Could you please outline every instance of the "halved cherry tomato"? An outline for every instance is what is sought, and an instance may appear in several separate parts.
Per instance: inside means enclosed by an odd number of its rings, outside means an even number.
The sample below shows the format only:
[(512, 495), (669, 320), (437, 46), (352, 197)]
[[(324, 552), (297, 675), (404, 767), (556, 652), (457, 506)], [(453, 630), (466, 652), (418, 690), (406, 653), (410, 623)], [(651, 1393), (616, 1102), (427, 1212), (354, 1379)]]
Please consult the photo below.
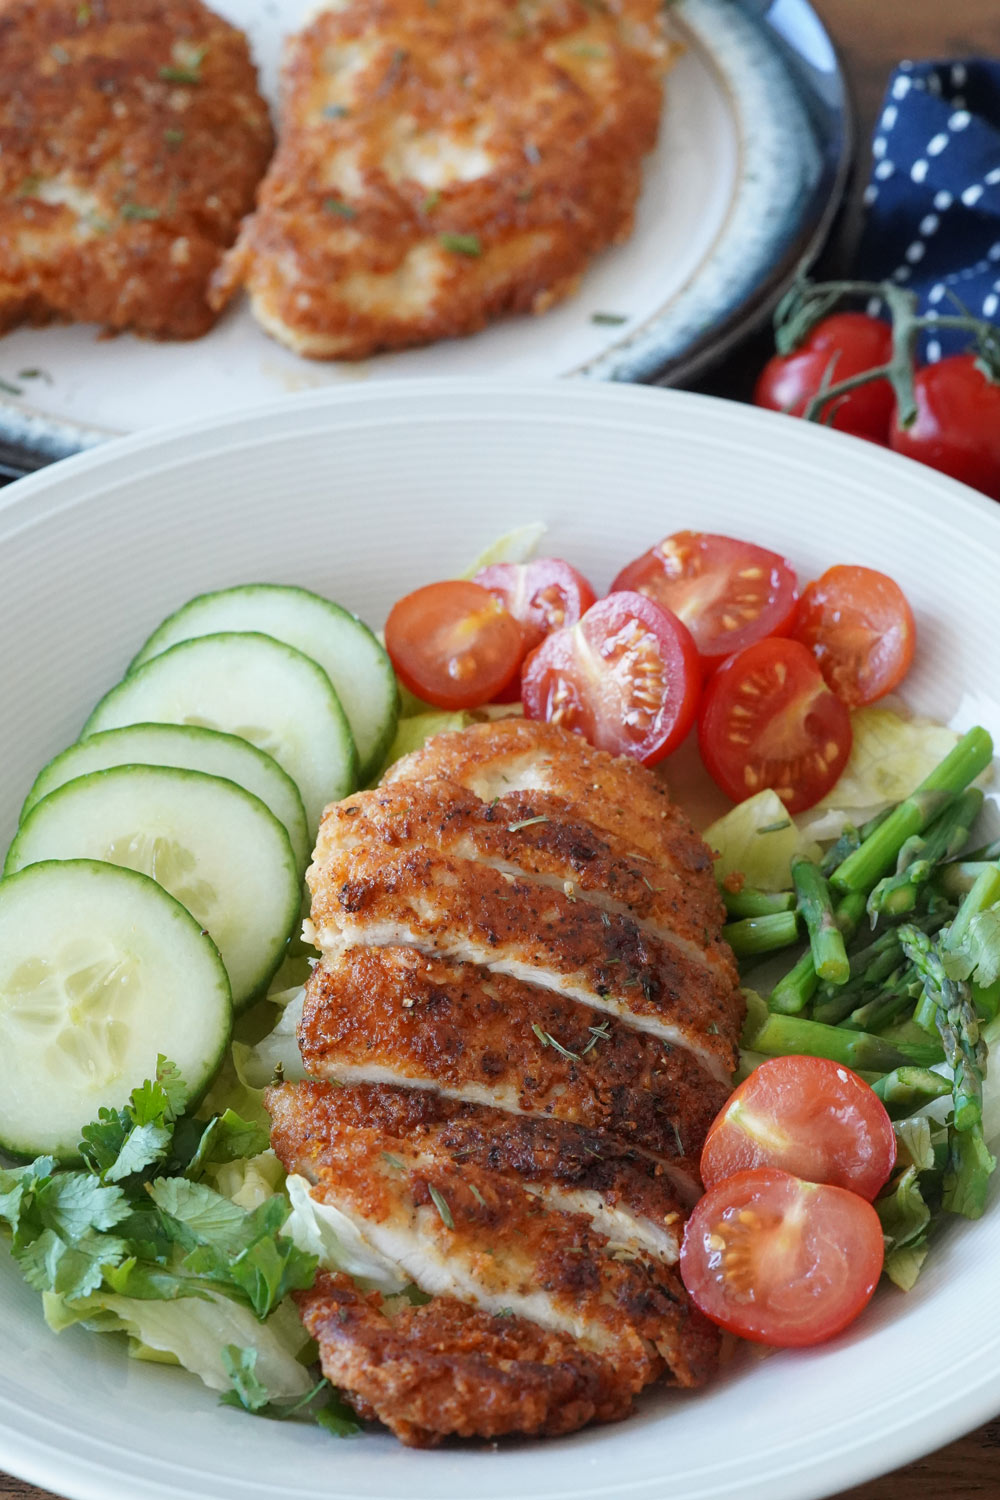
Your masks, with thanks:
[(848, 1068), (824, 1058), (798, 1055), (772, 1058), (761, 1064), (737, 1089), (709, 1129), (701, 1157), (701, 1175), (706, 1189), (739, 1172), (761, 1167), (779, 1168), (811, 1182), (841, 1186), (872, 1202), (892, 1172), (896, 1153), (895, 1136), (886, 1109), (869, 1085)]
[(700, 667), (696, 648), (687, 628), (673, 615), (638, 593), (613, 593), (590, 608), (576, 626), (550, 634), (526, 662), (522, 676), (522, 696), (527, 717), (552, 721), (583, 734), (593, 745), (617, 754), (627, 754), (649, 765), (658, 762), (682, 741), (694, 721), (700, 687)]
[(539, 558), (524, 564), (502, 563), (489, 566), (479, 571), (473, 581), (491, 592), (522, 627), (527, 652), (533, 650), (555, 629), (573, 626), (596, 601), (596, 593), (581, 573), (565, 560), (556, 558)]
[(975, 354), (958, 354), (921, 368), (915, 376), (916, 419), (907, 430), (894, 424), (890, 444), (898, 452), (918, 460), (977, 489), (996, 500), (1000, 500), (1000, 385), (985, 375)]
[(724, 664), (707, 685), (699, 717), (699, 741), (704, 764), (719, 787), (737, 802), (771, 787), (793, 814), (812, 806), (836, 783), (847, 761), (853, 740), (848, 708), (827, 686), (811, 653), (798, 640), (770, 639), (756, 643)]
[(736, 1174), (717, 1185), (698, 1202), (687, 1224), (679, 1262), (683, 1282), (698, 1308), (716, 1323), (748, 1340), (784, 1347), (806, 1346), (824, 1341), (843, 1330), (869, 1302), (881, 1273), (884, 1256), (883, 1230), (873, 1206), (861, 1197), (836, 1186), (809, 1183), (778, 1169), (760, 1169)]
[[(559, 558), (539, 558), (524, 564), (502, 563), (489, 566), (479, 571), (473, 581), (490, 591), (522, 627), (525, 656), (538, 647), (546, 636), (557, 629), (574, 625), (595, 602), (597, 596), (590, 584), (571, 564)], [(498, 696), (501, 701), (516, 701), (520, 695), (520, 681), (516, 679)]]
[(829, 687), (851, 708), (870, 703), (893, 690), (905, 676), (913, 659), (916, 629), (912, 611), (900, 587), (890, 577), (866, 567), (841, 565), (831, 568), (805, 589), (797, 609), (791, 633), (811, 650)]
[(789, 563), (779, 555), (753, 544), (720, 535), (683, 531), (666, 538), (621, 570), (611, 590), (636, 590), (676, 614), (691, 631), (702, 658), (711, 665), (767, 636), (786, 634), (791, 624), (797, 596), (797, 578)]
[(399, 600), (390, 612), (385, 629), (386, 648), (401, 682), (413, 693), (437, 707), (454, 710), (478, 706), (491, 700), (516, 675), (525, 650), (519, 625), (487, 590), (472, 582), (454, 580), (424, 586)]
[[(836, 313), (818, 322), (802, 345), (788, 355), (774, 355), (762, 370), (753, 396), (756, 405), (801, 416), (808, 402), (819, 393), (824, 382), (830, 385), (886, 364), (892, 356), (892, 331), (887, 323), (859, 312)], [(831, 421), (834, 427), (885, 445), (888, 441), (895, 403), (892, 386), (883, 379), (862, 385), (829, 403), (821, 413), (822, 420)]]

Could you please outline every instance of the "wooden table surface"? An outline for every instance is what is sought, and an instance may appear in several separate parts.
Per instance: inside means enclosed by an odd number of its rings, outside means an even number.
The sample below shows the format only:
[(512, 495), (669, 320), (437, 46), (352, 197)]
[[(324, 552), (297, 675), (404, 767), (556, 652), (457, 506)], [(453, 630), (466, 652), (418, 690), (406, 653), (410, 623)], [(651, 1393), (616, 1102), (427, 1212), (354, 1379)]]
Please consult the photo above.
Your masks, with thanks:
[[(857, 104), (862, 144), (870, 137), (888, 74), (898, 59), (990, 54), (1000, 57), (1000, 0), (812, 0), (841, 50)], [(844, 1493), (838, 1500), (1000, 1500), (1000, 1416), (995, 1420), (936, 1453), (905, 1468)], [(702, 383), (702, 388), (724, 396), (745, 398), (753, 374), (768, 351), (764, 336), (731, 358)], [(19, 1480), (0, 1474), (0, 1500), (54, 1500), (43, 1492)], [(861, 193), (867, 168), (863, 163), (854, 192)]]

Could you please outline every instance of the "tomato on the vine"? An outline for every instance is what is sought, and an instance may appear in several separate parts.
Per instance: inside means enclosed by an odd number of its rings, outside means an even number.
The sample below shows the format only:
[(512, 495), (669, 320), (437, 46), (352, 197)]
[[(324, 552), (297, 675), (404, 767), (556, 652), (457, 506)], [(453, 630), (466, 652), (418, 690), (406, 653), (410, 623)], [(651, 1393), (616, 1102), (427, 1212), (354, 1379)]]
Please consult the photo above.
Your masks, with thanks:
[(778, 554), (748, 542), (716, 534), (682, 531), (667, 537), (627, 565), (614, 580), (611, 590), (636, 590), (674, 613), (689, 629), (705, 663), (712, 665), (764, 637), (788, 633), (797, 599), (797, 578), (789, 563)]
[(680, 1258), (681, 1278), (695, 1303), (708, 1318), (748, 1340), (786, 1347), (807, 1346), (835, 1336), (861, 1312), (874, 1292), (884, 1261), (883, 1233), (876, 1210), (865, 1199), (840, 1187), (804, 1181), (776, 1168), (741, 1172), (717, 1184), (696, 1205), (687, 1223)]
[(965, 354), (948, 357), (918, 370), (915, 377), (916, 419), (905, 429), (896, 424), (891, 431), (891, 445), (896, 451), (947, 474), (979, 490), (994, 500), (1000, 500), (1000, 384), (990, 379), (979, 366), (976, 355)]
[[(892, 331), (887, 323), (859, 312), (835, 313), (817, 322), (799, 348), (788, 354), (772, 356), (761, 373), (754, 392), (755, 405), (800, 416), (822, 388), (888, 364), (892, 353)], [(884, 445), (888, 443), (895, 404), (893, 390), (887, 379), (877, 379), (833, 399), (821, 412), (820, 419), (839, 429)]]
[(915, 649), (916, 627), (910, 606), (900, 587), (885, 574), (862, 566), (837, 565), (827, 570), (819, 579), (809, 584), (801, 595), (791, 633), (811, 650), (829, 687), (851, 708), (872, 703), (897, 687), (909, 670)]
[(576, 625), (550, 634), (527, 660), (522, 673), (522, 698), (528, 718), (547, 720), (583, 734), (597, 748), (628, 755), (652, 766), (683, 741), (696, 715), (701, 675), (697, 650), (688, 629), (673, 615), (641, 594), (619, 591), (594, 604)]
[(797, 640), (771, 639), (757, 642), (722, 665), (707, 685), (699, 717), (699, 742), (704, 764), (719, 787), (737, 802), (765, 789), (774, 789), (791, 814), (802, 811), (818, 802), (839, 778), (851, 750), (852, 732), (848, 709), (826, 684), (810, 651)]
[(851, 1070), (824, 1057), (791, 1055), (772, 1058), (760, 1064), (736, 1090), (709, 1129), (701, 1156), (701, 1177), (707, 1189), (736, 1173), (761, 1167), (779, 1168), (811, 1182), (833, 1184), (872, 1201), (892, 1173), (896, 1152), (895, 1136), (887, 1111), (871, 1087)]
[(403, 685), (419, 697), (440, 708), (456, 710), (483, 705), (505, 688), (518, 671), (524, 650), (520, 626), (485, 588), (471, 582), (452, 580), (424, 586), (396, 602), (385, 626), (386, 650)]

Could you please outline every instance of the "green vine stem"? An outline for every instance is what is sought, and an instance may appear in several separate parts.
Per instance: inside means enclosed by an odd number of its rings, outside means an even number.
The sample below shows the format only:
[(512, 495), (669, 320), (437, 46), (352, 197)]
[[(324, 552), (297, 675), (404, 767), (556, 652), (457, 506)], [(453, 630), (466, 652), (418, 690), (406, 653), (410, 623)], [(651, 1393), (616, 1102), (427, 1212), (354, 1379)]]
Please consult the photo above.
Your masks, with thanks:
[(802, 412), (807, 421), (830, 422), (840, 401), (852, 391), (878, 380), (888, 380), (894, 389), (898, 424), (905, 429), (912, 425), (917, 414), (914, 382), (918, 341), (923, 332), (948, 329), (968, 332), (977, 352), (977, 365), (987, 379), (1000, 385), (1000, 333), (993, 324), (973, 316), (953, 297), (959, 312), (954, 315), (919, 315), (916, 294), (892, 282), (837, 281), (814, 284), (804, 280), (797, 283), (781, 301), (775, 315), (775, 342), (778, 355), (789, 355), (802, 345), (814, 328), (843, 302), (876, 298), (888, 311), (892, 332), (892, 352), (889, 362), (839, 381), (834, 379), (836, 354), (829, 364), (821, 386)]

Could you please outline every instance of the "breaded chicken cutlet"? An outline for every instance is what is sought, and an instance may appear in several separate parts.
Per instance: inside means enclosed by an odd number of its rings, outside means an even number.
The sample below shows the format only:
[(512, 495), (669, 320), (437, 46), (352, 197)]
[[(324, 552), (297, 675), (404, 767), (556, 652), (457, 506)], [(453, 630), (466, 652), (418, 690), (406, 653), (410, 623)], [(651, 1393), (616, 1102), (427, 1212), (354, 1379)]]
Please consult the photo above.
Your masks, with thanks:
[(636, 1393), (655, 1380), (691, 1388), (710, 1378), (718, 1356), (718, 1332), (693, 1308), (675, 1267), (687, 1207), (698, 1194), (697, 1160), (709, 1123), (727, 1096), (742, 1016), (735, 964), (720, 935), (724, 913), (704, 845), (651, 773), (552, 725), (504, 720), (440, 736), (396, 764), (382, 785), (327, 808), (310, 871), (311, 934), (321, 954), (308, 986), (298, 1036), (308, 1080), (271, 1089), (272, 1145), (280, 1158), (401, 1288), (410, 1281), (432, 1299), (422, 1308), (354, 1288), (344, 1275), (325, 1275), (297, 1298), (305, 1324), (318, 1341), (324, 1371), (364, 1416), (385, 1422), (404, 1442), (427, 1447), (449, 1435), (555, 1434), (627, 1415)]
[(667, 57), (660, 0), (360, 0), (345, 0), (321, 12), (287, 47), (279, 146), (258, 202), (215, 284), (220, 304), (245, 286), (254, 316), (269, 334), (301, 355), (322, 359), (357, 359), (377, 352), (474, 332), (505, 313), (542, 311), (573, 290), (591, 257), (629, 235), (641, 182), (641, 159), (656, 143)]
[(206, 299), (208, 281), (250, 207), (273, 148), (273, 132), (244, 36), (195, 0), (0, 0), (0, 333), (24, 322), (81, 321), (161, 339), (190, 339), (205, 334), (218, 318)]

